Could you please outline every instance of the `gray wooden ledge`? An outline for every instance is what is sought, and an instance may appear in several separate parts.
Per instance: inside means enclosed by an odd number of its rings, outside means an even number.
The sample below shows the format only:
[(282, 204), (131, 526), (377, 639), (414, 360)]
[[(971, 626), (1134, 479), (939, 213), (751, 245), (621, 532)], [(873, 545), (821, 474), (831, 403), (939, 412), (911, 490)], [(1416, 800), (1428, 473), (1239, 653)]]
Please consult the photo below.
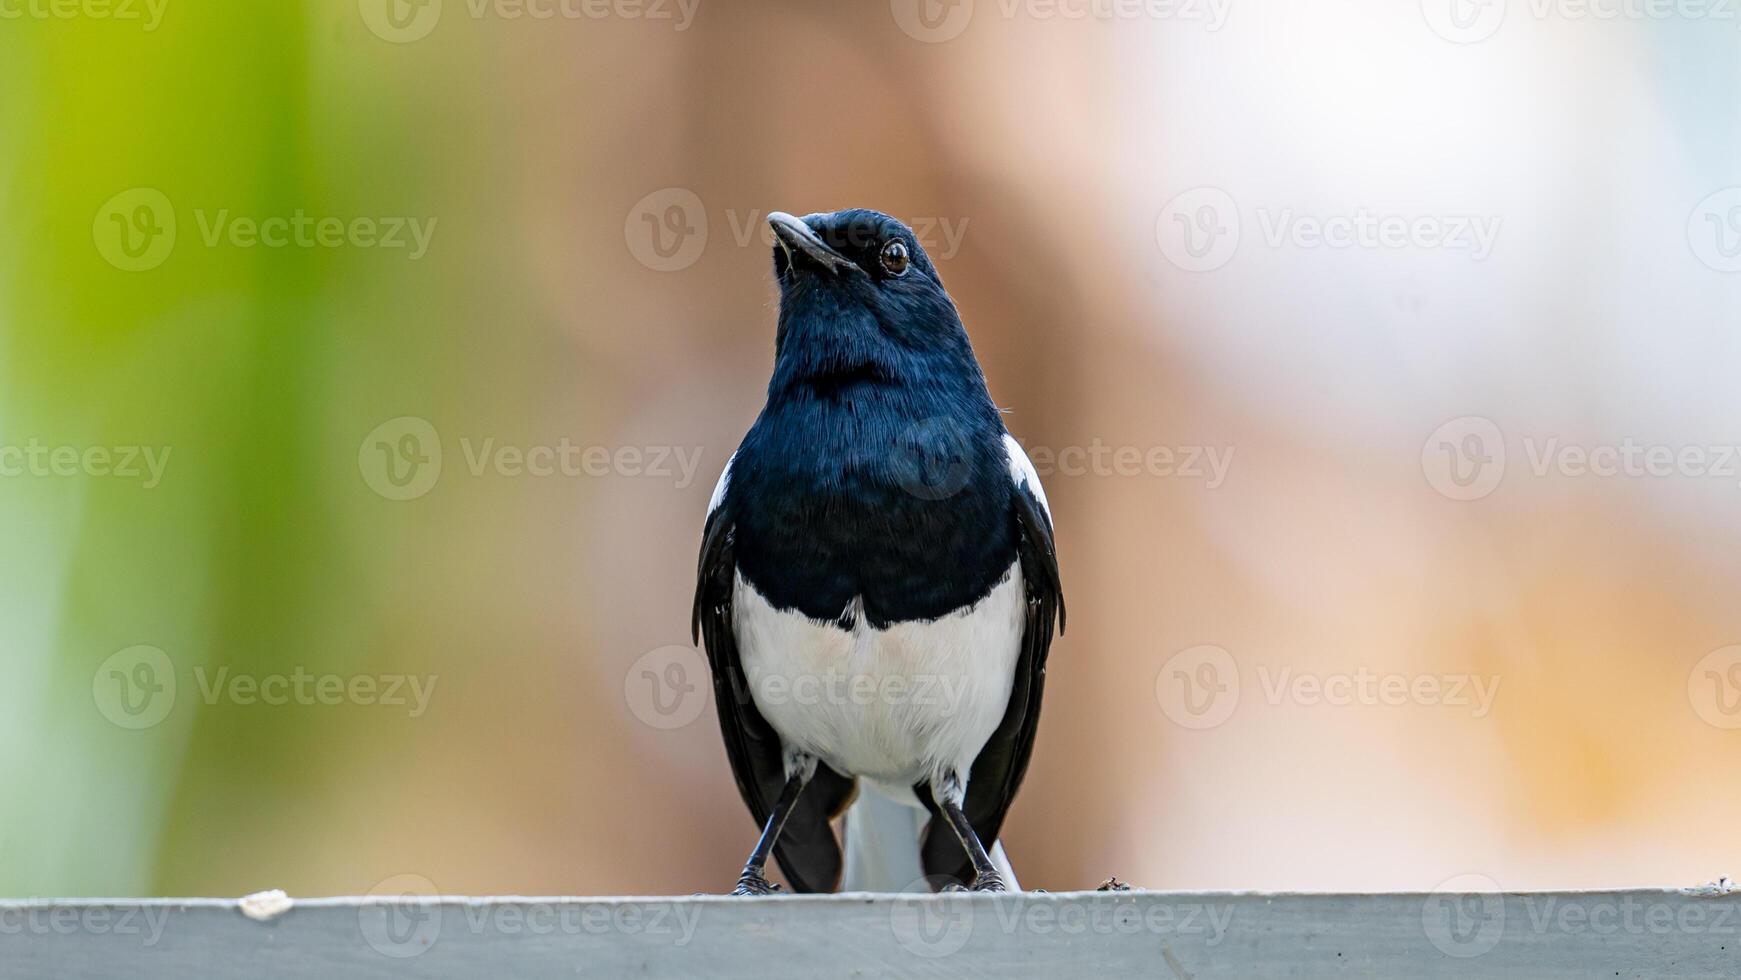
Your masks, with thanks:
[(613, 898), (334, 898), (251, 901), (200, 899), (0, 902), (0, 977), (111, 978), (584, 977), (696, 978), (1043, 977), (1104, 975), (1173, 978), (1361, 977), (1436, 978), (1741, 977), (1741, 893), (1714, 886), (1689, 890), (1479, 894), (1025, 893), (1008, 895)]

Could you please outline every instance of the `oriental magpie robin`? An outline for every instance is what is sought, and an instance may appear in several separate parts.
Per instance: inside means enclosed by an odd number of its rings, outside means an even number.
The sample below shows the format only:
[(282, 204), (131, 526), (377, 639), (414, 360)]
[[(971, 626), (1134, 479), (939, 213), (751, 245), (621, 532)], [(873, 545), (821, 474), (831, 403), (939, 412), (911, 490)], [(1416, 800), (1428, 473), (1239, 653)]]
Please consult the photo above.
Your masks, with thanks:
[(956, 308), (912, 230), (879, 211), (849, 210), (803, 217), (771, 213), (780, 301), (773, 370), (765, 406), (720, 477), (705, 522), (691, 628), (707, 645), (721, 730), (741, 796), (763, 832), (738, 880), (736, 894), (766, 894), (765, 863), (772, 852), (797, 892), (829, 891), (841, 884), (843, 858), (829, 822), (846, 810), (845, 888), (894, 891), (923, 877), (934, 887), (971, 880), (975, 890), (1002, 891), (1015, 883), (996, 837), (1032, 754), (1054, 621), (1061, 633), (1065, 617), (1048, 503), (1031, 462), (1003, 425)]

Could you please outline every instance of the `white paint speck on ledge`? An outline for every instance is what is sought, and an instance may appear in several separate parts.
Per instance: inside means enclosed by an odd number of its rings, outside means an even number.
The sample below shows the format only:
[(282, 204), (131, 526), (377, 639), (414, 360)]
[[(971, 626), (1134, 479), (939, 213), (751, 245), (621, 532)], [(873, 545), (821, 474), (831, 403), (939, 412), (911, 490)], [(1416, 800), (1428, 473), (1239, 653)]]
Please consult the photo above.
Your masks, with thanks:
[(240, 899), (239, 906), (244, 915), (253, 920), (263, 922), (269, 921), (288, 911), (295, 903), (282, 889), (273, 889), (252, 894)]

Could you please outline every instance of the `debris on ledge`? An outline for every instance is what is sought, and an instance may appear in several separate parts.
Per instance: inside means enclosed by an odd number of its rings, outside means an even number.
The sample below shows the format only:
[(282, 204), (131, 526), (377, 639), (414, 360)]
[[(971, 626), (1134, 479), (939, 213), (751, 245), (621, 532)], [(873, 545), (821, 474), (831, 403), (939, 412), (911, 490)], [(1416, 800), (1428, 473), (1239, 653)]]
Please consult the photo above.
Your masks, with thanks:
[(262, 922), (269, 921), (288, 911), (294, 904), (293, 900), (280, 888), (255, 893), (241, 898), (239, 902), (240, 908), (244, 915), (253, 920)]

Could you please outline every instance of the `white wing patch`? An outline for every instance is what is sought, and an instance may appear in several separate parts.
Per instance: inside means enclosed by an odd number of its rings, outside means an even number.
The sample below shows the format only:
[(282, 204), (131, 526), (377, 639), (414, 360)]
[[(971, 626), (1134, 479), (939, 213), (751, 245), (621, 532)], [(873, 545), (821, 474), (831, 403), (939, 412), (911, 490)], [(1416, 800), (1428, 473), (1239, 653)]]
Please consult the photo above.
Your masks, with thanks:
[(727, 462), (712, 493), (707, 510), (707, 515), (711, 516), (719, 507), (722, 503), (728, 487), (732, 463), (735, 459), (735, 452)]
[(1048, 520), (1052, 517), (1046, 495), (1036, 471), (1024, 450), (1014, 437), (1006, 432), (1004, 442), (1009, 458), (1009, 464), (1012, 480), (1019, 487), (1025, 483), (1037, 499)]

